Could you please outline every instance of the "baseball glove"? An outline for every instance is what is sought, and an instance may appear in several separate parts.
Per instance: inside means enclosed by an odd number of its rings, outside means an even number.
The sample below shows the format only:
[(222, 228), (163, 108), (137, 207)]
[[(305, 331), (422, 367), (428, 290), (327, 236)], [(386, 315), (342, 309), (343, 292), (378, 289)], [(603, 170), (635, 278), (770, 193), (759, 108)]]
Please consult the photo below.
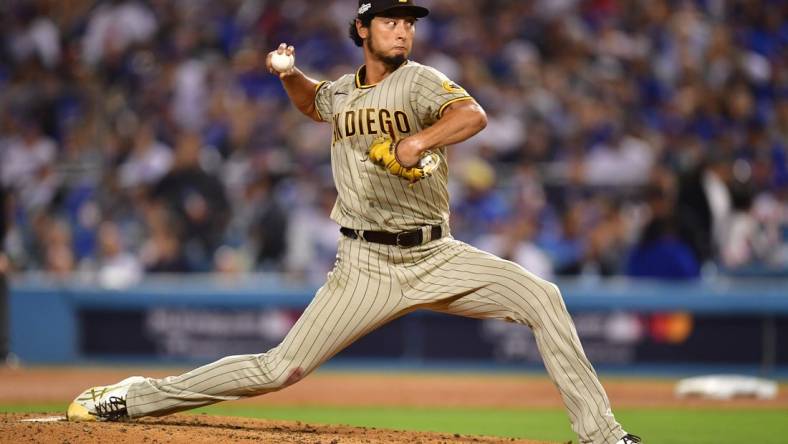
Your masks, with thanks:
[(370, 146), (367, 154), (370, 161), (388, 170), (390, 174), (401, 177), (413, 184), (424, 178), (430, 177), (440, 164), (440, 157), (434, 153), (428, 152), (421, 157), (417, 166), (411, 167), (405, 167), (398, 161), (396, 153), (397, 143), (387, 136), (382, 136), (375, 139)]

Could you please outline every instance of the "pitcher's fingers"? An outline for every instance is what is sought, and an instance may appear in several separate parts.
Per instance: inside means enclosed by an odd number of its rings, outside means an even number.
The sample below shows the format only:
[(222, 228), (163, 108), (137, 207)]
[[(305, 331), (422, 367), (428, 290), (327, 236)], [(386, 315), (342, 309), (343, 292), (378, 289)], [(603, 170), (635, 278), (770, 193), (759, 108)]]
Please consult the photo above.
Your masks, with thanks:
[(267, 54), (265, 62), (267, 70), (270, 72), (268, 73), (274, 74), (276, 70), (274, 70), (271, 62), (272, 56), (275, 52), (276, 51), (272, 51)]

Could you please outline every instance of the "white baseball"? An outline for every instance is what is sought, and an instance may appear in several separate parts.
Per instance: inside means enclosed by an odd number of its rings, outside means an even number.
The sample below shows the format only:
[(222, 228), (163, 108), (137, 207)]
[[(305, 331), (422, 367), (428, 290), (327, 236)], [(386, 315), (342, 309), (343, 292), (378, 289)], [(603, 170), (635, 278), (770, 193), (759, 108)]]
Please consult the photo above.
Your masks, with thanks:
[(427, 152), (429, 153), (420, 158), (418, 165), (427, 175), (431, 175), (440, 165), (440, 159), (437, 154), (431, 152)]
[(271, 58), (271, 64), (274, 69), (280, 73), (289, 71), (293, 67), (294, 63), (294, 58), (292, 55), (282, 54), (275, 52)]

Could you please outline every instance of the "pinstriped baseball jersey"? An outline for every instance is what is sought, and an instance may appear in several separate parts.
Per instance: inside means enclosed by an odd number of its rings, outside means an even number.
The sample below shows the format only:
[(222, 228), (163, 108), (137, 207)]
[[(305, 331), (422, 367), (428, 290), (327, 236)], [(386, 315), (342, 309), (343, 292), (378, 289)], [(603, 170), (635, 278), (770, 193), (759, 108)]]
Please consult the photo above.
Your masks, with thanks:
[[(504, 320), (532, 327), (545, 366), (560, 392), (580, 444), (614, 444), (625, 434), (611, 412), (609, 401), (585, 353), (557, 287), (513, 263), (486, 253), (446, 235), (411, 248), (368, 242), (360, 238), (343, 237), (339, 243), (337, 261), (328, 278), (281, 344), (265, 353), (230, 356), (178, 376), (133, 383), (128, 390), (126, 405), (130, 418), (171, 413), (223, 401), (269, 393), (297, 382), (357, 339), (392, 320), (421, 308), (475, 318)], [(396, 232), (428, 225), (446, 224), (449, 216), (445, 154), (443, 147), (437, 150), (443, 161), (437, 174), (410, 187), (407, 182), (366, 160), (366, 151), (373, 139), (384, 133), (399, 139), (416, 133), (436, 122), (449, 103), (472, 98), (435, 69), (409, 62), (375, 85), (361, 85), (362, 72), (317, 85), (315, 104), (321, 118), (333, 126), (332, 167), (339, 196), (331, 216), (339, 224), (353, 229)]]
[(426, 225), (437, 225), (447, 222), (449, 217), (448, 172), (444, 146), (434, 150), (441, 158), (440, 166), (429, 179), (420, 181), (413, 185), (366, 160), (366, 152), (373, 140), (382, 135), (387, 135), (396, 140), (415, 134), (436, 122), (449, 104), (463, 100), (472, 100), (468, 93), (434, 68), (409, 61), (375, 85), (363, 85), (364, 66), (354, 75), (348, 74), (333, 82), (324, 82), (318, 85), (315, 102), (317, 111), (323, 120), (331, 124), (333, 131), (331, 151), (332, 167), (338, 198), (330, 217), (342, 226), (357, 229), (395, 232), (413, 229)]

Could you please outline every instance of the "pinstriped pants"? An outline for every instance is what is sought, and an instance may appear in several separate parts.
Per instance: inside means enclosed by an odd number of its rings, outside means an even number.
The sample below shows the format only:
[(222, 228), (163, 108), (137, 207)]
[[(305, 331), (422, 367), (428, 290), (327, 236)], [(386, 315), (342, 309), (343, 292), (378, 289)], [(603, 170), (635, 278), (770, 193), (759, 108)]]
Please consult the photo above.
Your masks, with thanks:
[(181, 375), (162, 379), (150, 379), (130, 386), (127, 398), (128, 413), (132, 418), (163, 415), (227, 400), (259, 395), (279, 390), (298, 381), (357, 339), (384, 324), (417, 309), (425, 309), (468, 317), (485, 319), (494, 318), (527, 325), (532, 329), (549, 375), (560, 391), (573, 428), (581, 443), (613, 444), (625, 433), (612, 414), (607, 396), (585, 354), (557, 286), (530, 273), (518, 265), (501, 259), (449, 237), (408, 249), (343, 238), (339, 242), (337, 262), (324, 284), (281, 344), (262, 354), (229, 356)]

